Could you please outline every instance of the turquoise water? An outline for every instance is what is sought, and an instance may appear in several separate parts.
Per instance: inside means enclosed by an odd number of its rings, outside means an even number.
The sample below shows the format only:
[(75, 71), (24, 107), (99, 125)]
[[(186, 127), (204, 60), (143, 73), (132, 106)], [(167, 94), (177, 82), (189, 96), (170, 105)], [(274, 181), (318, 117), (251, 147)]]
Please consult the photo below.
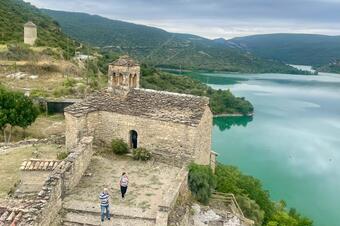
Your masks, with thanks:
[(303, 214), (313, 219), (316, 226), (340, 226), (340, 216), (340, 75), (323, 73), (317, 76), (307, 76), (276, 74), (255, 75), (251, 74), (202, 74), (193, 76), (217, 89), (231, 89), (235, 95), (245, 97), (252, 102), (255, 108), (255, 114), (253, 118), (215, 118), (213, 130), (213, 150), (219, 153), (219, 162), (238, 166), (243, 172), (261, 179), (265, 188), (269, 190), (273, 199), (278, 200), (282, 199), (286, 200), (289, 207), (293, 207)]

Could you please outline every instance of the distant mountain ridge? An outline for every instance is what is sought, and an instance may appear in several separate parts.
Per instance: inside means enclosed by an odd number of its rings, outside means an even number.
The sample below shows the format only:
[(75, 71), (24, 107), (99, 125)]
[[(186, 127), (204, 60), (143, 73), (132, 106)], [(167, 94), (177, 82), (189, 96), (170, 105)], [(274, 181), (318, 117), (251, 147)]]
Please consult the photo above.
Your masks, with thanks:
[(317, 67), (336, 62), (340, 57), (340, 36), (333, 36), (309, 34), (286, 34), (275, 34), (255, 35), (231, 39), (226, 41), (227, 44), (237, 46), (241, 49), (248, 51), (260, 57), (268, 59), (274, 59), (291, 64), (310, 65)]
[(233, 48), (227, 45), (194, 35), (171, 33), (164, 30), (152, 27), (108, 19), (100, 16), (83, 13), (66, 12), (43, 9), (41, 10), (58, 22), (65, 33), (79, 41), (103, 48), (115, 50), (117, 52), (126, 53), (134, 57), (143, 62), (161, 67), (191, 69), (202, 69), (226, 71), (262, 73), (268, 72), (291, 73), (302, 73), (296, 69), (275, 60), (264, 60), (246, 52), (238, 48)]

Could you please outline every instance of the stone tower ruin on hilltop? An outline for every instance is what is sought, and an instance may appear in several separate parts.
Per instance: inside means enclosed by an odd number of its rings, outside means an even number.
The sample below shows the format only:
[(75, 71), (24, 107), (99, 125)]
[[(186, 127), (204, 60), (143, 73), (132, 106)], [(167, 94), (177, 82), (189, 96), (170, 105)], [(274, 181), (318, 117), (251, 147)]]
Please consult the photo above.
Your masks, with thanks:
[(29, 21), (24, 26), (24, 43), (33, 46), (35, 44), (37, 37), (37, 27), (33, 22)]
[(137, 88), (139, 88), (140, 76), (140, 65), (136, 62), (127, 56), (122, 56), (117, 60), (110, 64), (108, 70), (108, 89), (109, 91), (114, 93), (115, 94), (124, 95), (128, 93), (130, 89)]

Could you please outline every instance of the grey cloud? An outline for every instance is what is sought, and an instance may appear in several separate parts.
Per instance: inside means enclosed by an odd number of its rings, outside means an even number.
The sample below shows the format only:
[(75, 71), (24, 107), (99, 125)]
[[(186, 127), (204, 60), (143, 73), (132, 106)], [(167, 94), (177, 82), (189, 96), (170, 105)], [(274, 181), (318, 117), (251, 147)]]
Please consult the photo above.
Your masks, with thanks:
[[(113, 0), (26, 0), (40, 7), (62, 10), (73, 11), (78, 11), (101, 15), (109, 18), (125, 20), (135, 22), (142, 22), (149, 25), (153, 25), (180, 32), (192, 32), (190, 28), (201, 27), (201, 31), (197, 34), (203, 34), (208, 37), (218, 37), (217, 29), (228, 31), (227, 26), (237, 28), (237, 25), (242, 24), (241, 31), (248, 28), (251, 30), (265, 31), (266, 29), (270, 32), (275, 29), (275, 24), (277, 24), (277, 28), (283, 28), (282, 32), (302, 32), (315, 31), (321, 33), (340, 34), (337, 28), (340, 24), (340, 0), (171, 0), (167, 1), (161, 0), (127, 0), (123, 1)], [(210, 30), (211, 33), (204, 32), (203, 29)], [(244, 36), (248, 32), (243, 32), (239, 34)], [(233, 35), (237, 35), (236, 31)]]

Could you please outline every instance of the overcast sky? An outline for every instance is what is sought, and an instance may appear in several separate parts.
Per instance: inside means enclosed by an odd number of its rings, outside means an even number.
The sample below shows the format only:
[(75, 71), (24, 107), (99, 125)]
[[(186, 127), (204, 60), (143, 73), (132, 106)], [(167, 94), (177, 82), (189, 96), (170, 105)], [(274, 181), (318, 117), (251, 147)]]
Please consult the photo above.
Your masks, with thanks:
[(100, 15), (108, 18), (121, 20), (158, 27), (172, 32), (189, 33), (203, 36), (209, 38), (225, 37), (226, 39), (234, 37), (254, 34), (275, 33), (310, 33), (334, 35), (340, 35), (340, 0), (118, 0), (24, 0), (38, 7), (58, 10), (83, 12)]

